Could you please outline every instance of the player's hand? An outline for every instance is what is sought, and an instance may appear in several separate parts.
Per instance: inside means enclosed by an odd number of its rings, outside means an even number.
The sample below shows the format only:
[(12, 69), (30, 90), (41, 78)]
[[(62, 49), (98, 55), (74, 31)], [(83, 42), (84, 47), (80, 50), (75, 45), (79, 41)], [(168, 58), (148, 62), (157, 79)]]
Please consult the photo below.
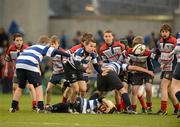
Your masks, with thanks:
[(156, 75), (151, 71), (148, 72), (149, 74), (150, 75), (153, 77)]
[(161, 64), (160, 67), (162, 70), (165, 66), (165, 64)]
[(88, 68), (86, 69), (86, 73), (91, 74), (92, 72), (92, 70)]

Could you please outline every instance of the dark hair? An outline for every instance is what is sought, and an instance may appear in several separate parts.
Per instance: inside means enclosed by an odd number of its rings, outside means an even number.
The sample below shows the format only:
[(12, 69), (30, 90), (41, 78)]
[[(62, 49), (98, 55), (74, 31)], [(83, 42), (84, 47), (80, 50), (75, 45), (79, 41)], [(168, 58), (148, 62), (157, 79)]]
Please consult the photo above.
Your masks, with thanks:
[(110, 30), (106, 30), (105, 32), (104, 30), (104, 35), (105, 33), (109, 33), (113, 34), (114, 33)]
[(84, 33), (81, 38), (81, 42), (84, 42), (88, 39), (92, 39), (93, 38), (93, 34), (91, 33)]
[(168, 30), (171, 34), (172, 33), (172, 29), (170, 25), (168, 24), (163, 24), (160, 29), (160, 32), (164, 30)]
[(84, 42), (85, 45), (88, 45), (90, 42), (95, 43), (96, 43), (95, 39), (94, 38), (90, 38), (85, 41)]
[(12, 35), (12, 39), (14, 42), (17, 37), (22, 37), (23, 39), (23, 35), (19, 33), (16, 33)]

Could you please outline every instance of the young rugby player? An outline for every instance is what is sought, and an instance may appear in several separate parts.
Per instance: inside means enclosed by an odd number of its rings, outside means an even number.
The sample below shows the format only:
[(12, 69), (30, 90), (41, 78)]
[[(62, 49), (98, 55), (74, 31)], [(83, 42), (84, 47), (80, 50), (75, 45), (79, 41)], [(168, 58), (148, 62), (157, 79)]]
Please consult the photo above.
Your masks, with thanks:
[(94, 39), (90, 38), (91, 39), (87, 39), (84, 43), (84, 47), (77, 50), (76, 51), (65, 64), (64, 67), (66, 75), (67, 80), (69, 80), (70, 81), (72, 90), (71, 103), (75, 103), (77, 95), (78, 94), (81, 92), (81, 94), (84, 93), (86, 93), (87, 88), (86, 83), (84, 78), (83, 73), (90, 73), (92, 72), (88, 67), (89, 62), (93, 62), (92, 63), (96, 71), (99, 73), (101, 72), (100, 68), (97, 62), (97, 55), (94, 51), (94, 47), (96, 46)]
[[(48, 106), (49, 105), (51, 101), (51, 97), (52, 89), (55, 85), (61, 83), (61, 80), (64, 79), (65, 79), (65, 74), (62, 63), (64, 61), (62, 61), (63, 59), (61, 55), (56, 55), (56, 56), (52, 58), (52, 64), (53, 70), (52, 75), (48, 83), (46, 90), (46, 94), (45, 98), (46, 102), (46, 106)], [(60, 45), (60, 44), (59, 40), (57, 36), (52, 36), (50, 40), (51, 47), (53, 47), (61, 51), (65, 52), (65, 50), (59, 47)]]
[[(14, 95), (16, 88), (17, 90), (18, 84), (16, 73), (16, 70), (15, 65), (18, 55), (25, 49), (29, 47), (28, 45), (24, 43), (23, 37), (24, 36), (18, 33), (16, 33), (12, 36), (13, 44), (10, 45), (7, 51), (5, 58), (6, 63), (5, 64), (5, 74), (3, 75), (8, 76), (8, 70), (9, 62), (12, 62), (14, 66), (13, 67), (14, 72), (13, 81), (12, 91), (13, 95)], [(36, 93), (34, 88), (32, 84), (27, 83), (26, 87), (28, 88), (30, 93), (32, 97), (32, 109), (35, 110), (36, 108)], [(19, 108), (19, 104), (17, 108), (18, 110)]]
[(27, 80), (31, 85), (32, 83), (36, 90), (37, 106), (37, 112), (44, 112), (43, 95), (43, 93), (41, 81), (41, 73), (39, 65), (45, 55), (46, 56), (53, 57), (58, 54), (63, 56), (70, 57), (70, 55), (54, 48), (49, 46), (49, 38), (45, 36), (41, 36), (39, 40), (39, 44), (36, 44), (24, 50), (23, 51), (19, 56), (17, 59), (16, 64), (16, 71), (18, 83), (19, 85), (15, 92), (15, 93), (12, 100), (11, 107), (9, 110), (11, 112), (16, 112), (17, 110), (17, 105), (22, 94), (22, 92), (25, 87)]
[(160, 39), (160, 45), (159, 49), (161, 53), (160, 57), (161, 71), (162, 69), (161, 80), (160, 88), (161, 90), (161, 107), (159, 111), (156, 113), (162, 115), (166, 115), (167, 113), (167, 106), (168, 94), (170, 98), (170, 99), (173, 104), (175, 109), (174, 111), (175, 115), (177, 113), (179, 109), (179, 105), (177, 100), (173, 94), (171, 89), (169, 89), (171, 85), (171, 82), (173, 74), (173, 69), (174, 71), (173, 65), (174, 55), (171, 56), (171, 58), (169, 58), (169, 53), (172, 52), (176, 45), (176, 38), (171, 35), (172, 33), (172, 29), (170, 25), (168, 24), (163, 24), (160, 29), (161, 38)]

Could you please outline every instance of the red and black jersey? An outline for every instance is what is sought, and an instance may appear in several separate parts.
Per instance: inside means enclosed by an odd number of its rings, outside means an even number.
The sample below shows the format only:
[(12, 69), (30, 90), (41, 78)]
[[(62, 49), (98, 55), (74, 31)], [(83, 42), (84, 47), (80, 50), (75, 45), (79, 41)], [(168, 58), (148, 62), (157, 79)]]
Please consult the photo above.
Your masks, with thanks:
[(164, 64), (165, 65), (163, 69), (161, 70), (164, 71), (172, 71), (173, 62), (174, 58), (174, 56), (170, 57), (169, 58), (169, 53), (172, 52), (176, 45), (177, 40), (176, 39), (175, 37), (171, 36), (170, 37), (166, 39), (160, 38), (160, 42), (159, 47), (160, 53), (161, 51), (160, 60), (161, 64)]
[(16, 61), (17, 57), (18, 57), (18, 53), (22, 52), (23, 50), (29, 47), (27, 44), (23, 44), (20, 49), (17, 48), (15, 44), (11, 44), (13, 45), (10, 45), (6, 53), (5, 60), (8, 62), (12, 61)]
[(130, 57), (130, 64), (132, 65), (139, 66), (145, 68), (149, 68), (147, 69), (152, 70), (152, 63), (150, 61), (151, 51), (148, 49), (146, 49), (143, 55), (134, 55), (132, 51), (134, 49), (132, 48), (128, 48), (126, 52), (125, 53), (126, 56)]
[(125, 45), (123, 44), (119, 41), (116, 41), (111, 44), (113, 45), (110, 45), (110, 46), (105, 43), (102, 44), (100, 48), (100, 55), (104, 63), (105, 61), (105, 63), (112, 62), (116, 62), (121, 60), (121, 57), (122, 53), (125, 49)]

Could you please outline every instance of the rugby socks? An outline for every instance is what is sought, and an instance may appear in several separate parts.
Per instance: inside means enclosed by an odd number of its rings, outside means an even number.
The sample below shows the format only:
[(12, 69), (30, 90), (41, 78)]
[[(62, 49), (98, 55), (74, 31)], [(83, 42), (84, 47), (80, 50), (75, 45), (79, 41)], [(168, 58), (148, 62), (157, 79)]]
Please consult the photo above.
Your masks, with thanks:
[(132, 110), (135, 111), (136, 111), (137, 105), (132, 105)]
[(32, 107), (36, 107), (37, 105), (36, 101), (33, 100), (32, 103)]
[(99, 93), (94, 93), (90, 96), (89, 100), (93, 100), (99, 98), (99, 96), (100, 98)]
[(176, 110), (180, 110), (179, 108), (179, 104), (175, 104), (177, 105), (174, 105), (174, 109)]
[(178, 91), (178, 93), (177, 91), (175, 95), (179, 102), (180, 102), (180, 91)]
[(152, 108), (152, 102), (146, 102), (147, 108)]
[(38, 107), (38, 109), (43, 110), (44, 110), (44, 106), (43, 101), (38, 101), (37, 105)]
[(124, 103), (126, 107), (131, 107), (131, 104), (130, 99), (128, 93), (123, 93), (122, 96)]
[(63, 96), (62, 101), (62, 103), (66, 103), (68, 99), (69, 98), (67, 98)]
[(13, 100), (11, 105), (11, 109), (12, 108), (17, 110), (19, 102), (15, 100)]
[(143, 95), (142, 96), (138, 96), (138, 98), (142, 107), (142, 109), (146, 109), (147, 108)]
[(167, 108), (167, 101), (161, 101), (161, 111), (166, 112)]
[(121, 97), (120, 103), (120, 107), (122, 110), (125, 109), (125, 104), (123, 98)]

